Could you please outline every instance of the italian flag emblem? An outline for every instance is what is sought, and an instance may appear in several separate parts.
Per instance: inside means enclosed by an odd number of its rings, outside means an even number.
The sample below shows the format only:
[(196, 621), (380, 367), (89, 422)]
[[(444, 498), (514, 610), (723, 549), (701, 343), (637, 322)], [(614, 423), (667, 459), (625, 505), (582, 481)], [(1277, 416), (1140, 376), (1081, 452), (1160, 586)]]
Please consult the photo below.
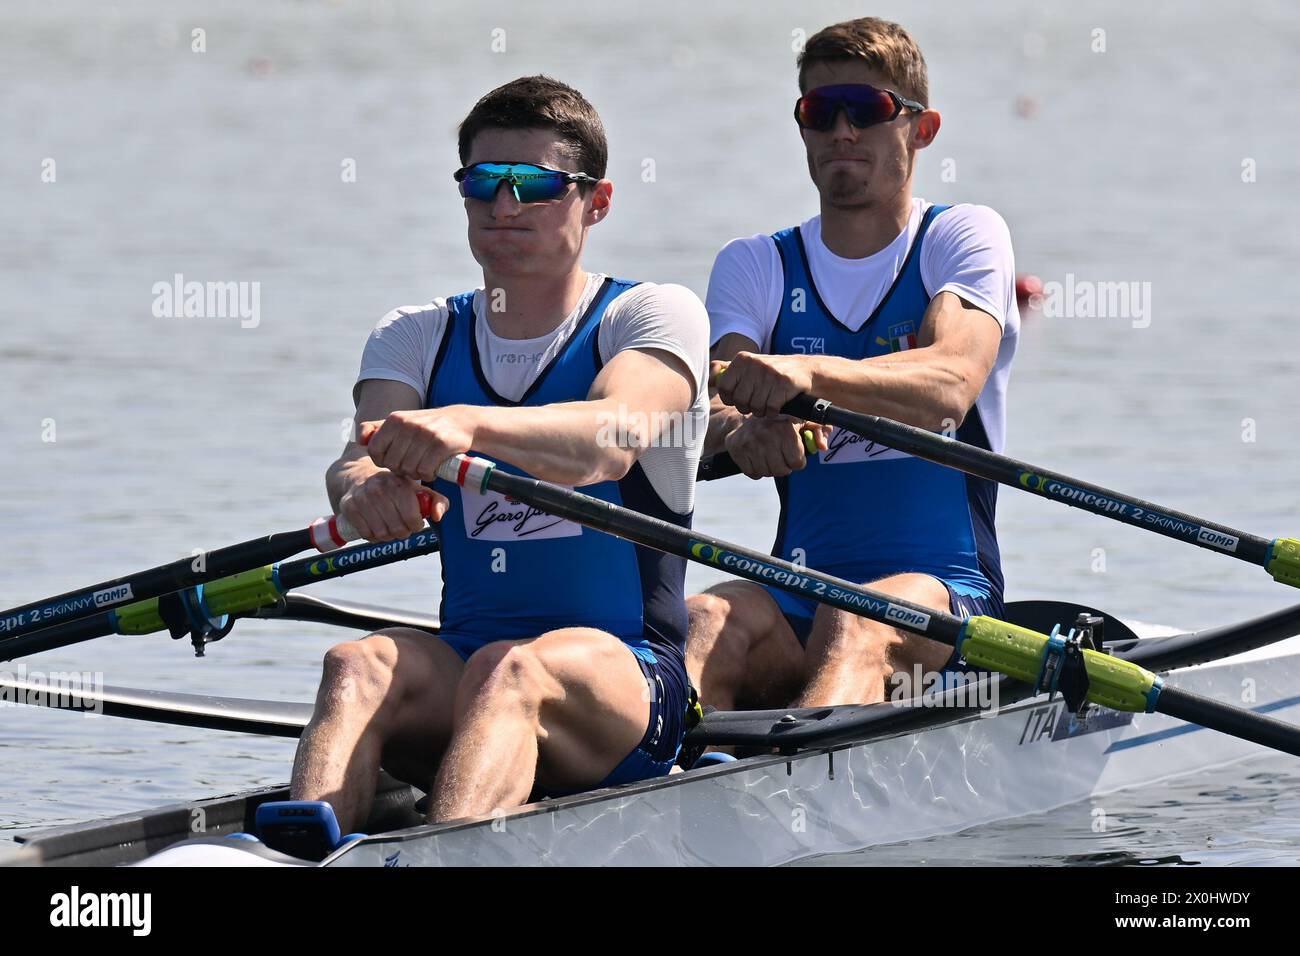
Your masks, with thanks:
[(890, 327), (888, 339), (877, 337), (877, 343), (883, 346), (887, 345), (891, 352), (898, 352), (917, 348), (917, 341), (914, 327), (910, 322)]

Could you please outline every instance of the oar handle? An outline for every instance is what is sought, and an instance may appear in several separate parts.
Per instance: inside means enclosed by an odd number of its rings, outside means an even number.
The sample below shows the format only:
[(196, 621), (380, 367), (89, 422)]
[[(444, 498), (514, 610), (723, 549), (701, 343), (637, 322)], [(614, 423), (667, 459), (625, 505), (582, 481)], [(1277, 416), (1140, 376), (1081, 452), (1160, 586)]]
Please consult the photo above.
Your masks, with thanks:
[[(345, 516), (338, 514), (332, 516), (319, 518), (312, 522), (309, 528), (312, 545), (322, 553), (332, 551), (362, 537)], [(434, 503), (433, 495), (427, 491), (421, 491), (417, 493), (421, 515), (427, 519), (432, 515)]]
[[(739, 467), (729, 461), (719, 463), (718, 467), (708, 469), (707, 473), (702, 470), (696, 480), (712, 480), (740, 473)], [(781, 413), (794, 418), (799, 418), (824, 424), (816, 415), (801, 413), (798, 401), (806, 396), (799, 396), (782, 407)], [(812, 429), (807, 427), (800, 429), (800, 436), (806, 455), (816, 455), (819, 451), (816, 436)], [(709, 384), (716, 387), (718, 377), (727, 370), (729, 363), (723, 362), (716, 362), (710, 374)]]
[(443, 462), (438, 469), (438, 477), (462, 487), (474, 487), (482, 494), (488, 490), (488, 480), (496, 466), (492, 461), (467, 454), (458, 454)]
[(741, 473), (741, 469), (727, 452), (720, 452), (717, 454), (701, 460), (697, 468), (696, 481), (701, 482), (721, 479)]

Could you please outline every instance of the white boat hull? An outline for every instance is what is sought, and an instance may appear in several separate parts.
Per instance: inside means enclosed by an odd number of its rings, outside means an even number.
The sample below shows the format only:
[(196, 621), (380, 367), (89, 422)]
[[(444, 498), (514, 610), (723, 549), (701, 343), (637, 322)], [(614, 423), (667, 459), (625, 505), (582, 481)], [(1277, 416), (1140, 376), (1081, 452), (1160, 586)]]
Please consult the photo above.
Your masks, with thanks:
[[(1082, 725), (1076, 725), (1062, 703), (1039, 698), (1004, 709), (995, 716), (968, 719), (954, 725), (833, 750), (751, 760), (690, 772), (693, 779), (600, 792), (579, 803), (549, 812), (542, 806), (462, 825), (418, 828), (370, 837), (337, 851), (326, 863), (341, 866), (538, 865), (774, 865), (815, 856), (952, 833), (983, 823), (1006, 820), (1266, 753), (1265, 748), (1156, 714), (1130, 715), (1101, 710)], [(1269, 648), (1170, 675), (1169, 683), (1300, 724), (1300, 638), (1293, 638)]]
[[(1062, 702), (1039, 697), (974, 716), (958, 717), (953, 710), (901, 714), (872, 707), (865, 723), (836, 724), (830, 731), (865, 741), (707, 767), (663, 778), (526, 806), (485, 819), (419, 826), (412, 789), (385, 775), (376, 794), (367, 836), (336, 851), (324, 863), (331, 866), (544, 865), (619, 866), (692, 865), (772, 865), (890, 843), (934, 837), (1065, 806), (1120, 789), (1140, 787), (1273, 751), (1160, 715), (1130, 715), (1093, 707), (1084, 722), (1075, 721)], [(281, 786), (35, 833), (1, 863), (112, 865), (130, 863), (158, 866), (310, 865), (231, 834), (252, 829), (257, 805), (289, 796)], [(1300, 637), (1278, 639), (1295, 630), (1298, 607), (1225, 628), (1137, 647), (1149, 660), (1194, 660), (1212, 656), (1207, 639), (1223, 649), (1266, 644), (1255, 650), (1166, 674), (1169, 684), (1300, 725)], [(774, 715), (738, 715), (767, 740)], [(206, 821), (205, 836), (191, 839), (196, 814)], [(733, 725), (715, 720), (715, 734)]]

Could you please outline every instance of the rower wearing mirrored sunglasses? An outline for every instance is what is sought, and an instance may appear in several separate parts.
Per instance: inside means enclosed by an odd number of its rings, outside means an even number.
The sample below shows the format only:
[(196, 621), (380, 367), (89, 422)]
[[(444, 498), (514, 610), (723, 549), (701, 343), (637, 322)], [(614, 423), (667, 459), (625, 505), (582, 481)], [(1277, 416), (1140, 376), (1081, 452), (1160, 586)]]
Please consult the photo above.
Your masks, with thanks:
[(543, 794), (562, 794), (667, 774), (677, 756), (687, 721), (685, 562), (548, 515), (497, 494), (434, 480), (439, 463), (463, 451), (494, 460), (505, 471), (528, 474), (684, 527), (692, 520), (694, 480), (707, 418), (707, 316), (699, 299), (683, 286), (630, 281), (583, 268), (586, 235), (610, 213), (614, 186), (605, 176), (607, 141), (598, 114), (578, 91), (545, 76), (519, 78), (483, 97), (461, 125), (455, 182), (463, 200), (470, 251), (483, 269), (482, 288), (392, 311), (379, 322), (365, 348), (354, 392), (358, 434), (326, 476), (332, 503), (371, 541), (402, 539), (422, 525), (416, 493), (432, 487), (441, 546), (440, 633), (392, 628), (329, 650), (316, 708), (294, 762), (293, 797), (330, 802), (345, 832), (366, 820), (380, 767), (430, 793), (430, 821), (485, 815)]
[[(897, 24), (867, 17), (827, 27), (809, 39), (798, 60), (800, 90), (793, 113), (819, 203), (818, 214), (792, 228), (731, 241), (717, 255), (707, 293), (713, 359), (728, 363), (716, 380), (706, 455), (726, 450), (751, 478), (775, 477), (782, 505), (773, 551), (783, 558), (948, 612), (1001, 616), (1003, 580), (994, 520), (996, 486), (843, 433), (782, 418), (777, 411), (801, 392), (856, 410), (943, 432), (980, 447), (1001, 451), (1005, 427), (1005, 391), (1019, 326), (1010, 237), (1001, 216), (984, 205), (931, 203), (912, 194), (917, 157), (940, 132), (940, 114), (930, 106), (925, 62), (913, 39)], [(728, 582), (692, 598), (687, 666), (704, 702), (722, 709), (877, 702), (907, 689), (895, 676), (957, 668), (946, 648), (877, 623), (747, 582)]]
[(460, 192), (463, 197), (492, 203), (503, 186), (520, 203), (552, 202), (567, 192), (570, 184), (598, 185), (600, 181), (586, 173), (557, 170), (532, 163), (514, 162), (480, 162), (456, 170), (452, 177), (459, 183)]

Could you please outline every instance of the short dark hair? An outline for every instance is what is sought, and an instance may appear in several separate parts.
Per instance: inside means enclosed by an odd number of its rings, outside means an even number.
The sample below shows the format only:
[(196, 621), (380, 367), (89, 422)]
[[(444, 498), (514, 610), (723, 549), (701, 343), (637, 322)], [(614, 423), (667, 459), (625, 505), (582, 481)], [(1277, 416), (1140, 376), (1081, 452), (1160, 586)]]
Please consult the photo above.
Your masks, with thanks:
[(805, 79), (808, 68), (817, 63), (862, 61), (881, 74), (898, 94), (929, 106), (927, 66), (921, 51), (909, 33), (899, 24), (872, 17), (865, 17), (828, 26), (809, 38), (797, 59), (800, 92), (806, 92)]
[(569, 147), (578, 168), (567, 171), (586, 173), (596, 178), (604, 178), (607, 165), (608, 149), (605, 131), (599, 116), (589, 101), (577, 90), (555, 79), (542, 75), (517, 78), (489, 92), (476, 103), (458, 129), (458, 151), (462, 165), (466, 164), (473, 138), (486, 128), (517, 129), (535, 128), (554, 131)]

